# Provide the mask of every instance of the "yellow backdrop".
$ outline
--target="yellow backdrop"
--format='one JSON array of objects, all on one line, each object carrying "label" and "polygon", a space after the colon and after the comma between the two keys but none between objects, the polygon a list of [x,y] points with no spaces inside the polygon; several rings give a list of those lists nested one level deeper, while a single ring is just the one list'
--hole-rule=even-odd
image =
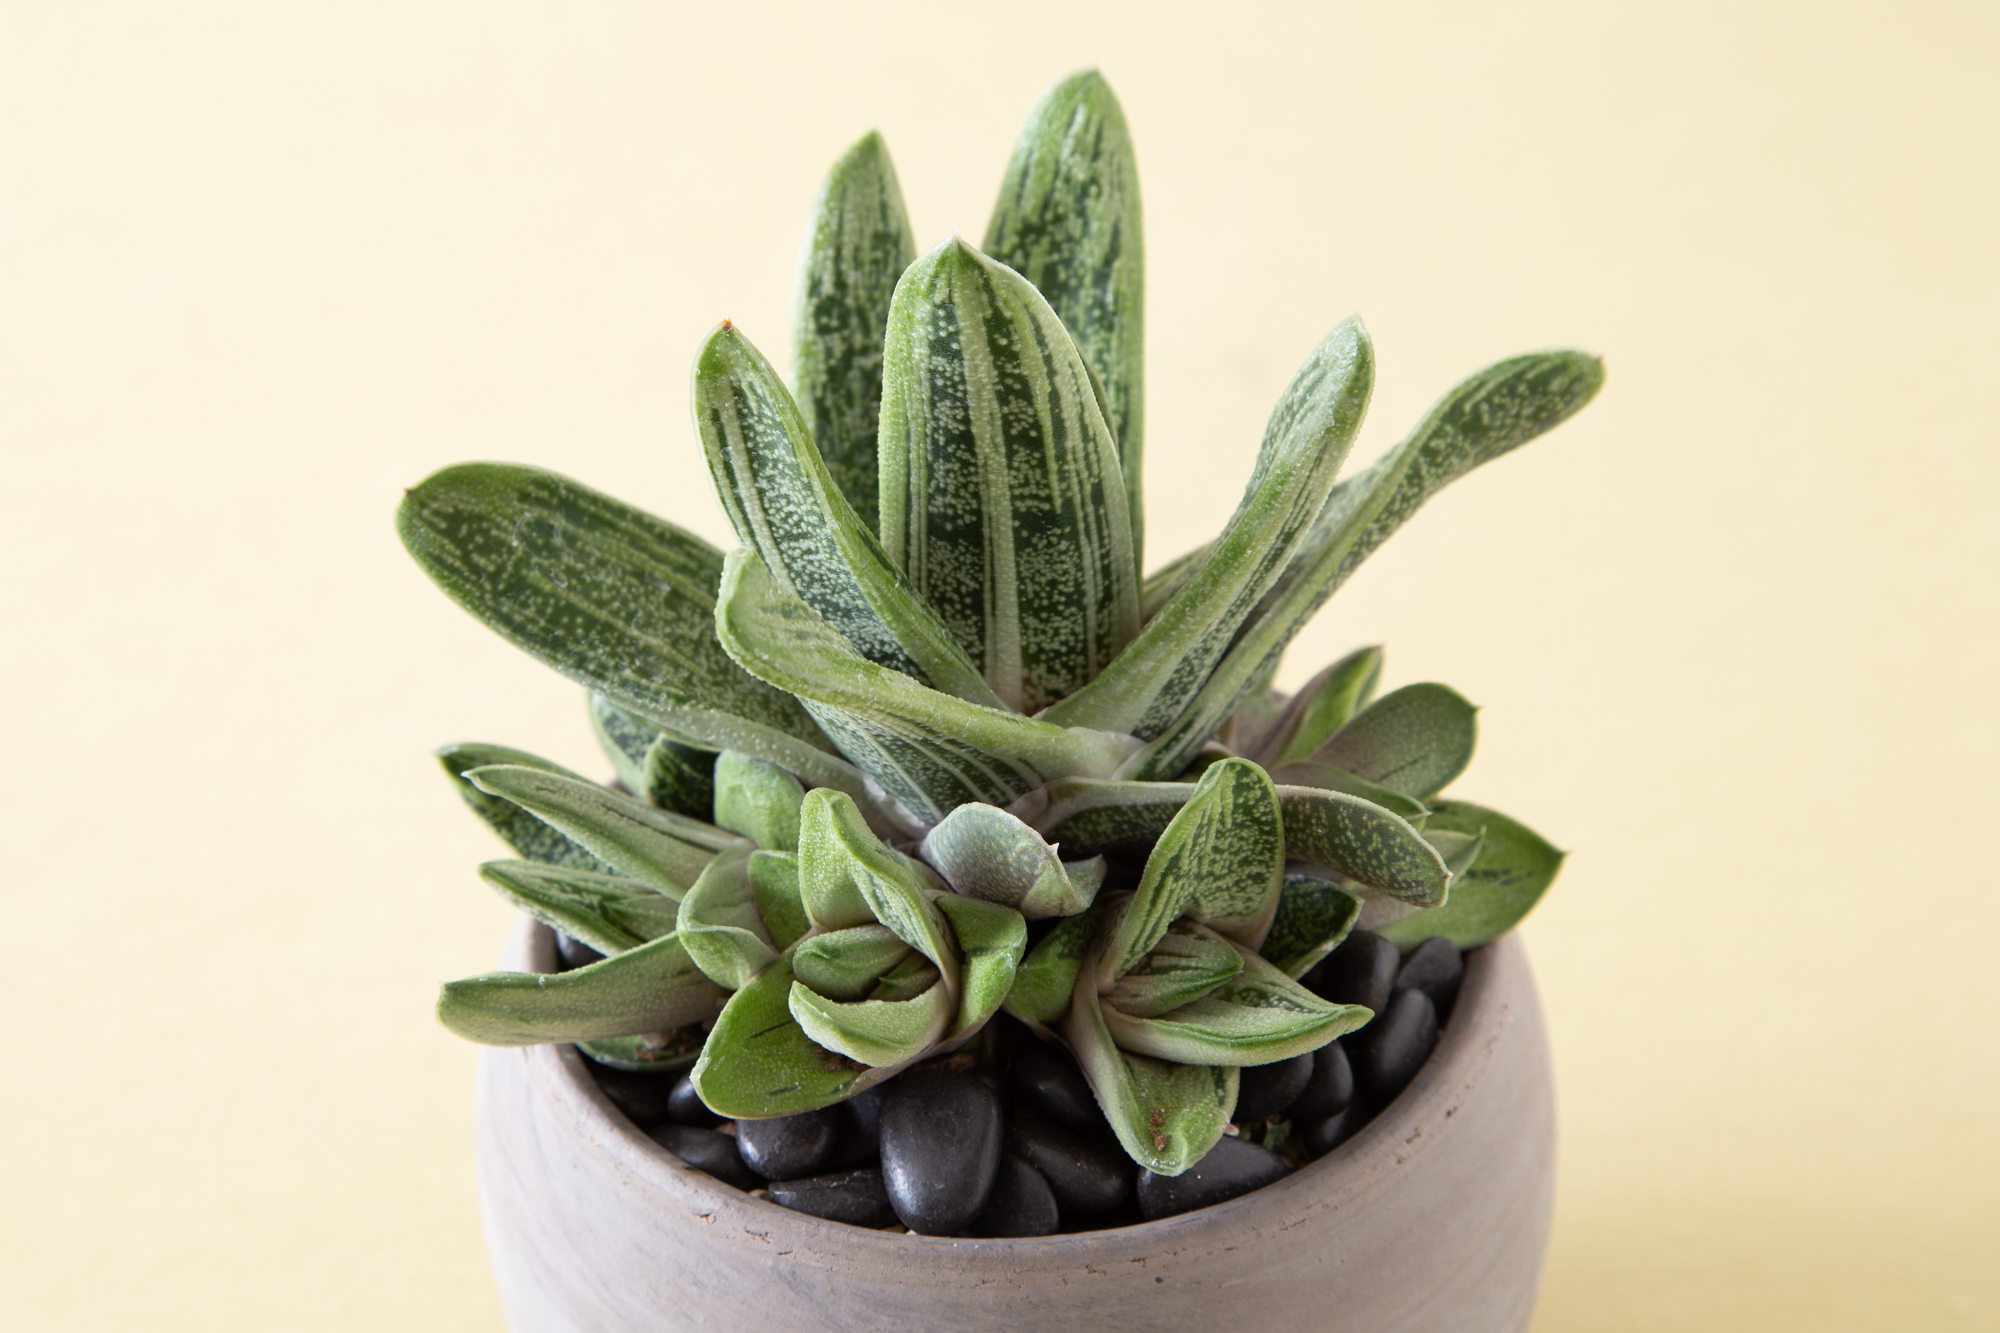
[{"label": "yellow backdrop", "polygon": [[0,1082],[0,1318],[14,1329],[497,1329],[469,1174],[471,1052],[430,1020],[435,984],[491,964],[508,914],[472,873],[494,850],[426,757],[440,741],[490,738],[594,767],[578,693],[453,610],[404,559],[389,522],[401,486],[468,457],[542,462],[724,539],[686,409],[691,353],[722,316],[781,358],[794,247],[819,173],[861,131],[887,134],[924,244],[982,224],[1018,121],[1042,86],[1097,63],[1121,93],[1140,149],[1150,255],[1149,535],[1156,563],[1212,533],[1233,506],[1268,406],[1320,334],[1358,308],[1376,335],[1381,382],[1357,460],[1391,442],[1457,376],[1518,349],[1576,343],[1608,354],[1609,388],[1577,422],[1444,495],[1340,596],[1291,653],[1289,683],[1358,642],[1389,644],[1389,684],[1442,678],[1483,706],[1481,755],[1458,791],[1518,814],[1575,854],[1526,934],[1548,1001],[1560,1081],[1563,1177],[1539,1331],[2000,1328],[2000,1070],[1993,877],[2000,503],[1994,376],[2000,357],[2000,22],[1992,5],[1773,3],[758,5],[12,3],[0,4],[0,561],[7,1074]]}]

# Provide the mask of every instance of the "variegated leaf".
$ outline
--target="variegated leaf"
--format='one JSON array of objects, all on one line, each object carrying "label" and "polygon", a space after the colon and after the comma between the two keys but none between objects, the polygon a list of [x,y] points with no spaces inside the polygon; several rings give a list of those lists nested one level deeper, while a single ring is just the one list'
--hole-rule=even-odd
[{"label": "variegated leaf", "polygon": [[1019,819],[991,805],[975,803],[959,806],[925,836],[921,846],[922,857],[937,870],[956,893],[1012,908],[1028,920],[1073,915],[1090,907],[1106,871],[1101,857],[1066,867],[1053,847]]},{"label": "variegated leaf", "polygon": [[826,177],[813,204],[797,276],[792,333],[795,398],[826,468],[857,514],[873,532],[878,520],[876,444],[881,394],[884,337],[894,286],[917,252],[896,172],[880,134],[871,131],[843,154]]},{"label": "variegated leaf", "polygon": [[779,589],[754,553],[740,550],[729,555],[716,616],[721,640],[746,668],[797,694],[831,730],[842,750],[918,818],[933,825],[956,806],[977,800],[1002,806],[1055,777],[1071,774],[1109,775],[1136,749],[1130,738],[1058,726],[966,702],[925,687],[909,677],[866,661],[803,602]]},{"label": "variegated leaf", "polygon": [[454,1033],[483,1044],[509,1046],[596,1039],[675,1028],[706,1019],[721,1010],[725,994],[695,967],[676,936],[669,935],[581,968],[557,974],[495,972],[444,985],[437,1008],[440,1021]]},{"label": "variegated leaf", "polygon": [[1144,578],[1141,588],[1141,622],[1150,622],[1194,576],[1213,551],[1215,543],[1211,541],[1181,555]]},{"label": "variegated leaf", "polygon": [[714,769],[716,826],[746,837],[762,849],[791,852],[798,848],[800,809],[806,793],[795,777],[777,766],[727,749],[718,755]]},{"label": "variegated leaf", "polygon": [[983,243],[988,254],[1028,279],[1047,300],[1102,384],[1105,419],[1117,444],[1131,524],[1135,565],[1142,550],[1144,263],[1142,213],[1136,163],[1122,110],[1102,75],[1090,69],[1053,86],[1032,109],[1015,147]]},{"label": "variegated leaf", "polygon": [[1463,950],[1483,945],[1512,929],[1542,897],[1559,870],[1564,855],[1528,828],[1500,813],[1465,801],[1438,801],[1425,833],[1434,837],[1442,833],[1479,834],[1482,840],[1470,865],[1454,880],[1448,900],[1441,906],[1409,915],[1379,932],[1405,950],[1433,936],[1442,936]]},{"label": "variegated leaf", "polygon": [[1429,809],[1423,802],[1402,793],[1366,780],[1346,770],[1327,763],[1300,761],[1272,767],[1270,771],[1273,782],[1283,785],[1337,791],[1362,798],[1391,811],[1421,830]]},{"label": "variegated leaf", "polygon": [[802,418],[776,373],[741,333],[726,321],[709,337],[697,361],[693,389],[694,413],[716,491],[741,541],[760,555],[776,584],[812,607],[865,658],[975,703],[1002,706],[933,608],[921,598],[841,492],[822,461]]},{"label": "variegated leaf", "polygon": [[1077,689],[1104,668],[1138,631],[1138,581],[1117,450],[1076,347],[1043,297],[1022,277],[954,236],[912,264],[898,286],[889,321],[880,440],[882,544],[944,621],[1005,705],[1031,714]]},{"label": "variegated leaf", "polygon": [[750,877],[751,848],[741,847],[722,851],[704,870],[680,902],[676,926],[683,945],[700,970],[725,989],[736,991],[776,959],[779,950],[761,915]]},{"label": "variegated leaf", "polygon": [[496,765],[467,771],[466,778],[487,793],[512,801],[586,848],[617,871],[677,900],[718,851],[742,841],[711,825],[672,814],[581,779],[526,766]]},{"label": "variegated leaf", "polygon": [[799,1113],[837,1103],[893,1075],[898,1068],[871,1069],[814,1042],[793,1017],[789,1007],[794,978],[790,955],[786,953],[728,999],[690,1076],[702,1101],[717,1114],[736,1119],[758,1119]]},{"label": "variegated leaf", "polygon": [[469,770],[499,764],[536,768],[581,782],[587,780],[560,766],[529,753],[502,746],[477,743],[462,743],[442,747],[435,754],[467,805],[519,856],[532,861],[610,874],[612,867],[566,836],[511,801],[484,792],[464,777]]},{"label": "variegated leaf", "polygon": [[1238,1091],[1238,1069],[1173,1063],[1121,1050],[1112,1039],[1091,974],[1097,970],[1092,959],[1080,971],[1063,1032],[1120,1144],[1135,1161],[1158,1174],[1177,1175],[1198,1162],[1221,1137],[1233,1113]]},{"label": "variegated leaf", "polygon": [[811,925],[802,900],[796,854],[760,849],[751,855],[749,869],[752,886],[759,912],[774,943],[782,951],[810,932]]},{"label": "variegated leaf", "polygon": [[790,957],[797,983],[835,1002],[851,1002],[867,998],[884,975],[914,954],[912,948],[884,926],[872,923],[814,935],[801,941]]},{"label": "variegated leaf", "polygon": [[1294,980],[1302,976],[1342,942],[1356,926],[1362,909],[1362,900],[1332,880],[1308,874],[1287,874],[1276,915],[1260,952],[1274,966]]},{"label": "variegated leaf", "polygon": [[1103,1020],[1114,1042],[1127,1051],[1188,1065],[1254,1066],[1284,1060],[1315,1050],[1365,1023],[1374,1014],[1362,1006],[1332,1004],[1305,988],[1256,954],[1241,949],[1243,972],[1194,1001],[1158,1018],[1128,1016],[1107,1002],[1102,1010]]},{"label": "variegated leaf", "polygon": [[1364,709],[1312,754],[1313,760],[1347,770],[1371,782],[1418,799],[1428,798],[1460,775],[1470,761],[1476,740],[1476,709],[1454,691],[1440,684],[1422,682],[1395,691]]},{"label": "variegated leaf", "polygon": [[574,1043],[580,1052],[596,1063],[630,1071],[665,1074],[686,1069],[698,1058],[707,1034],[706,1029],[698,1023],[671,1030],[588,1040]]},{"label": "variegated leaf", "polygon": [[677,930],[677,912],[674,900],[630,878],[528,861],[490,862],[480,867],[481,877],[534,918],[608,955],[631,949]]},{"label": "variegated leaf", "polygon": [[1243,959],[1231,943],[1211,930],[1185,917],[1175,922],[1138,964],[1124,973],[1104,995],[1104,1004],[1133,1019],[1160,1016],[1200,998],[1243,971]]},{"label": "variegated leaf", "polygon": [[802,809],[800,845],[801,891],[809,916],[822,931],[877,921],[940,968],[955,999],[959,964],[946,921],[930,903],[924,883],[911,861],[888,848],[869,831],[852,801],[840,793],[819,789],[808,794]]},{"label": "variegated leaf", "polygon": [[[1131,733],[1149,741],[1170,730],[1198,694],[1246,621],[1304,543],[1360,425],[1373,386],[1373,347],[1357,316],[1341,324],[1313,351],[1274,410],[1250,481],[1237,510],[1209,556],[1120,656],[1089,685],[1047,710],[1049,722]],[[1223,719],[1219,717],[1202,738],[1215,734]]]},{"label": "variegated leaf", "polygon": [[1069,1009],[1079,967],[1089,949],[1106,905],[1101,902],[1083,914],[1063,920],[1038,943],[1019,966],[1004,1005],[1009,1013],[1038,1030],[1059,1021]]},{"label": "variegated leaf", "polygon": [[948,892],[938,895],[933,904],[951,926],[960,960],[958,1009],[947,1034],[953,1044],[967,1040],[987,1022],[1007,997],[1026,947],[1027,933],[1023,915],[1007,907]]},{"label": "variegated leaf", "polygon": [[1246,744],[1245,752],[1269,768],[1308,759],[1319,746],[1364,708],[1372,697],[1382,670],[1383,652],[1379,646],[1360,649],[1328,666],[1300,689],[1266,731],[1257,736],[1239,736]]},{"label": "variegated leaf", "polygon": [[844,1003],[828,999],[795,981],[789,996],[789,1012],[812,1042],[871,1067],[897,1066],[921,1057],[937,1043],[949,1026],[955,1007],[952,992],[941,978],[914,998],[902,1000],[866,1000]]},{"label": "variegated leaf", "polygon": [[655,806],[696,819],[709,819],[713,811],[713,751],[681,743],[651,723],[609,701],[603,694],[593,691],[588,694],[589,715],[602,749],[627,789]]}]

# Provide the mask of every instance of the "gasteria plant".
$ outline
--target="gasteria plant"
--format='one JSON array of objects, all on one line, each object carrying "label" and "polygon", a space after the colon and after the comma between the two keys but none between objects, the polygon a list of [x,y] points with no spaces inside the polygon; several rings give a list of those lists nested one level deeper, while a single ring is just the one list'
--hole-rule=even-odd
[{"label": "gasteria plant", "polygon": [[1356,651],[1285,700],[1270,685],[1288,642],[1370,553],[1443,486],[1567,419],[1599,389],[1600,361],[1573,350],[1516,356],[1469,377],[1373,466],[1337,479],[1371,394],[1374,348],[1358,317],[1341,322],[1309,355],[1273,411],[1240,505],[1218,538],[1142,577],[1142,233],[1136,166],[1119,104],[1092,71],[1058,84],[1035,107],[1014,151],[982,249],[955,235],[919,257],[885,144],[871,133],[837,162],[816,200],[799,271],[791,388],[729,322],[710,334],[695,363],[692,406],[713,481],[743,548],[726,555],[686,531],[550,472],[495,463],[452,466],[407,493],[398,520],[406,547],[448,596],[590,693],[590,718],[621,783],[608,788],[517,750],[460,744],[441,753],[464,796],[523,859],[484,866],[484,878],[528,912],[605,957],[554,976],[496,973],[446,985],[439,1014],[454,1032],[495,1045],[574,1041],[596,1060],[628,1068],[682,1068],[713,1111],[753,1119],[824,1107],[971,1041],[1001,1007],[1075,1053],[1114,1131],[1135,1161],[1169,1176],[1200,1160],[1231,1122],[1240,1068],[1298,1057],[1369,1021],[1369,1009],[1325,1001],[1297,980],[1360,924],[1407,946],[1437,934],[1468,948],[1508,930],[1548,887],[1560,855],[1500,813],[1436,795],[1466,767],[1474,742],[1474,709],[1446,686],[1419,683],[1374,700],[1381,651]]}]

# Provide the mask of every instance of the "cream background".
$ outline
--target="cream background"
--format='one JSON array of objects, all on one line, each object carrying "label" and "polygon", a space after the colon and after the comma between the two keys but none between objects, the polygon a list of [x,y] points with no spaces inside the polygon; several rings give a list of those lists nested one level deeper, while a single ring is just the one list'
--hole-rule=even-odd
[{"label": "cream background", "polygon": [[1561,1083],[1563,1178],[1539,1331],[2000,1328],[2000,1062],[1992,869],[2000,483],[1992,386],[2000,349],[2000,19],[1984,4],[1421,4],[888,6],[589,4],[137,5],[0,3],[0,435],[5,452],[0,893],[14,937],[0,981],[10,1057],[0,1096],[0,1322],[13,1329],[497,1329],[469,1176],[470,1051],[429,1020],[436,982],[490,965],[507,915],[472,872],[495,852],[425,757],[442,740],[491,738],[593,765],[577,693],[448,606],[401,555],[389,523],[399,487],[465,457],[542,462],[723,539],[686,411],[686,371],[699,338],[724,315],[782,359],[792,255],[819,172],[867,127],[886,132],[925,246],[960,227],[976,240],[1020,116],[1046,83],[1097,62],[1121,92],[1141,152],[1150,254],[1149,528],[1154,563],[1211,534],[1233,506],[1265,412],[1314,339],[1354,308],[1371,320],[1382,377],[1358,459],[1382,449],[1458,376],[1513,351],[1566,342],[1608,354],[1609,388],[1577,422],[1451,490],[1366,569],[1293,650],[1289,681],[1357,642],[1387,642],[1391,684],[1438,677],[1484,705],[1481,756],[1457,790],[1517,813],[1576,854],[1527,933],[1549,1004]]}]

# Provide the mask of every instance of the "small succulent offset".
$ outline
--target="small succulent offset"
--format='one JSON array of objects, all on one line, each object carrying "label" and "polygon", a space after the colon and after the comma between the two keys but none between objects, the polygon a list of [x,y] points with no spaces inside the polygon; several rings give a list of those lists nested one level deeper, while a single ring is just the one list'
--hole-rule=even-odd
[{"label": "small succulent offset", "polygon": [[1240,1068],[1299,1057],[1368,1022],[1369,1009],[1326,1001],[1298,980],[1359,925],[1407,948],[1435,935],[1471,948],[1511,928],[1550,883],[1560,854],[1503,814],[1437,795],[1468,763],[1475,710],[1443,685],[1416,684],[1374,699],[1382,653],[1366,648],[1332,665],[1287,700],[1270,686],[1287,643],[1373,550],[1444,485],[1567,419],[1600,387],[1598,359],[1564,350],[1504,360],[1458,385],[1380,462],[1338,479],[1371,393],[1374,349],[1358,318],[1342,322],[1310,353],[1272,414],[1241,503],[1218,539],[1142,576],[1142,236],[1136,169],[1119,104],[1094,71],[1061,82],[1034,108],[1011,161],[981,250],[955,235],[919,257],[887,149],[872,133],[837,162],[817,199],[800,266],[790,388],[732,324],[713,331],[695,362],[692,405],[713,481],[743,548],[726,555],[681,529],[545,470],[490,463],[446,468],[407,494],[398,517],[405,545],[446,593],[501,634],[589,690],[590,718],[620,782],[606,787],[522,752],[475,744],[441,752],[466,799],[522,857],[482,868],[493,887],[602,959],[553,975],[489,974],[446,985],[439,1014],[455,1032],[495,1045],[574,1041],[592,1058],[622,1068],[685,1069],[710,1109],[741,1120],[828,1106],[974,1040],[1002,1006],[1044,1039],[1068,1045],[1130,1157],[1165,1176],[1198,1162],[1232,1122]]}]

